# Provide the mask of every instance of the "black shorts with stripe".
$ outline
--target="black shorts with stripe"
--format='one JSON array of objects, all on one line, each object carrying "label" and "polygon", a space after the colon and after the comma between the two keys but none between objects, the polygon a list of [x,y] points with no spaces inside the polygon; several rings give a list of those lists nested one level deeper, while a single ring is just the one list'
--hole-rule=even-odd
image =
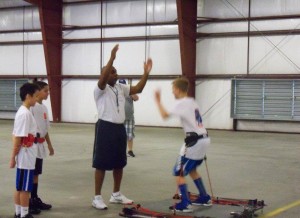
[{"label": "black shorts with stripe", "polygon": [[96,123],[95,132],[95,136],[93,156],[93,167],[97,169],[106,170],[121,169],[125,167],[127,163],[127,157],[126,153],[127,145],[127,139],[126,132],[125,128],[123,124],[117,124],[101,120]]}]

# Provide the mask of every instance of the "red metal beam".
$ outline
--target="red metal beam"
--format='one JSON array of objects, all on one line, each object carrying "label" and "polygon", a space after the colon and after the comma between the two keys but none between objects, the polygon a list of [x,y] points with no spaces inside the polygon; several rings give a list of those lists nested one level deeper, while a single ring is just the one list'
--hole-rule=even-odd
[{"label": "red metal beam", "polygon": [[50,90],[51,103],[53,118],[53,122],[61,122],[61,91],[62,59],[62,22],[63,0],[40,0],[39,7],[40,20],[41,24],[43,42],[45,57],[48,81]]},{"label": "red metal beam", "polygon": [[181,60],[182,70],[182,74],[188,78],[190,83],[189,95],[195,98],[195,87],[196,65],[196,49],[197,27],[197,0],[176,0],[177,6],[178,22],[179,34],[180,46]]}]

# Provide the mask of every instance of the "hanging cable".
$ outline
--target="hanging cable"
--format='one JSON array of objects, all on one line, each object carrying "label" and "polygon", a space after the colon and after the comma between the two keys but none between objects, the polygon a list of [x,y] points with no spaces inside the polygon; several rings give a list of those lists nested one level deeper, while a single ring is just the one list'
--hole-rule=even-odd
[{"label": "hanging cable", "polygon": [[102,36],[103,38],[103,31],[102,33],[103,25],[103,0],[101,0],[101,4],[100,9],[101,13],[100,18],[100,72],[102,71],[103,65],[103,40]]},{"label": "hanging cable", "polygon": [[148,38],[147,34],[148,36],[147,32],[148,16],[148,9],[147,11],[148,4],[148,0],[146,0],[145,13],[146,17],[144,18],[146,19],[145,22],[145,49],[144,47],[145,52],[144,54],[145,58],[144,56],[144,61],[146,61],[147,57],[147,42]]},{"label": "hanging cable", "polygon": [[22,56],[23,54],[22,63],[23,61],[22,65],[23,77],[25,76],[25,6],[23,6],[23,22],[22,20],[23,24],[22,22],[23,27],[23,31],[22,40],[23,38],[22,45]]}]

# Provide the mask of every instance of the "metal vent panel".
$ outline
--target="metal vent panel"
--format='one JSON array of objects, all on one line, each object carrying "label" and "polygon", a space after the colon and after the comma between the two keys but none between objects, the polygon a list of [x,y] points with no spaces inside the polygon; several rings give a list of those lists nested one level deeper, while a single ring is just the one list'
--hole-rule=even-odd
[{"label": "metal vent panel", "polygon": [[21,102],[19,90],[22,85],[28,81],[26,80],[0,80],[0,111],[17,111],[20,106],[22,105],[22,100]]},{"label": "metal vent panel", "polygon": [[253,80],[245,79],[234,79],[232,82],[231,116],[233,119],[248,119],[271,120],[300,120],[300,80],[263,80],[257,79]]}]

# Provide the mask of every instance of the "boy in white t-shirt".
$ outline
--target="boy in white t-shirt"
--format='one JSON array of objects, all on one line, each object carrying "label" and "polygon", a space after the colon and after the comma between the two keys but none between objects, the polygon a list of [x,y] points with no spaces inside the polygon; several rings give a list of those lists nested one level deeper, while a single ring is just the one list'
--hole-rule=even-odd
[{"label": "boy in white t-shirt", "polygon": [[34,117],[37,124],[37,149],[38,147],[37,153],[37,157],[35,166],[34,177],[33,189],[31,193],[30,206],[30,212],[33,214],[40,213],[40,210],[48,210],[52,208],[52,205],[44,203],[38,195],[38,178],[42,173],[43,163],[43,159],[47,156],[47,152],[44,143],[46,141],[48,146],[49,154],[50,156],[54,155],[54,150],[50,138],[48,131],[50,124],[48,117],[48,112],[47,107],[43,104],[43,100],[47,100],[49,93],[49,88],[48,84],[42,81],[36,81],[35,84],[40,88],[35,106],[31,107],[30,109]]},{"label": "boy in white t-shirt", "polygon": [[15,117],[13,133],[13,148],[11,157],[10,162],[10,168],[17,166],[16,179],[16,190],[14,195],[15,209],[15,218],[30,218],[34,217],[29,213],[29,196],[32,189],[33,183],[33,179],[35,164],[37,153],[37,145],[34,143],[37,130],[37,126],[35,120],[30,111],[30,107],[34,106],[36,102],[36,98],[38,94],[39,89],[37,85],[29,83],[24,83],[20,89],[20,96],[23,103],[21,107],[18,110]]},{"label": "boy in white t-shirt", "polygon": [[[187,79],[183,77],[174,80],[172,90],[177,103],[174,108],[168,112],[161,103],[161,95],[159,90],[155,94],[155,99],[161,115],[164,119],[170,117],[176,117],[180,118],[183,129],[186,135],[185,141],[180,150],[179,156],[173,169],[173,175],[176,176],[176,180],[181,196],[181,201],[175,205],[170,207],[169,209],[184,212],[193,212],[191,204],[209,206],[211,205],[211,199],[206,191],[201,177],[196,168],[202,164],[204,158],[211,140],[208,136],[207,132],[202,123],[199,107],[194,98],[188,97],[188,87],[189,83]],[[199,192],[199,196],[195,201],[191,202],[189,198],[187,186],[185,180],[185,176],[189,174],[193,180]]]}]

